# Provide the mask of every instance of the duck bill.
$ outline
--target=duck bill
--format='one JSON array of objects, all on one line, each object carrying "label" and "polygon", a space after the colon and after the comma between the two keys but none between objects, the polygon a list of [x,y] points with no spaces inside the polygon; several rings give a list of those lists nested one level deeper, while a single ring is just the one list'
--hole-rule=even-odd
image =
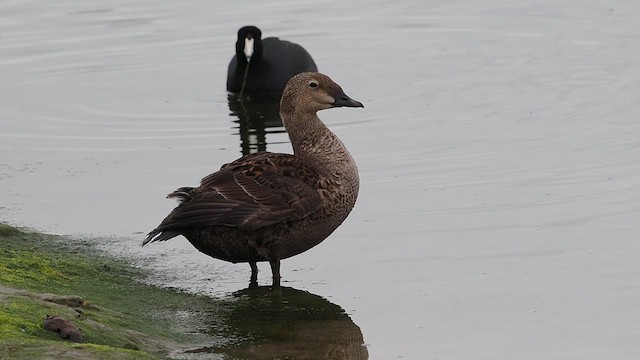
[{"label": "duck bill", "polygon": [[353,99],[346,95],[346,94],[343,93],[339,95],[341,96],[337,96],[332,104],[333,107],[359,107],[363,108],[364,107],[362,103]]}]

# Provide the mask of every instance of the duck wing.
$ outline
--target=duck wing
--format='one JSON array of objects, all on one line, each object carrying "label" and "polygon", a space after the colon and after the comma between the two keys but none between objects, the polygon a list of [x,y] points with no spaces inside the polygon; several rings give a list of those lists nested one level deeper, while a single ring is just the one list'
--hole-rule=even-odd
[{"label": "duck wing", "polygon": [[321,199],[316,187],[320,177],[314,169],[293,155],[263,152],[245,156],[231,163],[223,165],[220,170],[202,179],[200,186],[194,188],[186,187],[180,188],[167,196],[178,198],[181,202],[162,222],[159,226],[150,233],[145,242],[167,240],[180,234],[179,229],[221,225],[250,231],[279,222],[299,220],[318,210],[321,205]]}]

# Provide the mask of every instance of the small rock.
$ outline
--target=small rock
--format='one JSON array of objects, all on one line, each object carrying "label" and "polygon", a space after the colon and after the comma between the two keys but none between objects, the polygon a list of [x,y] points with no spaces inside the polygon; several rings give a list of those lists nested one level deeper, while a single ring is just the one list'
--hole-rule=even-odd
[{"label": "small rock", "polygon": [[44,321],[44,328],[45,330],[59,333],[63,339],[69,340],[80,343],[83,342],[81,333],[79,329],[70,321],[63,318],[59,316],[51,316],[47,315],[46,319]]},{"label": "small rock", "polygon": [[42,300],[70,307],[76,308],[85,305],[85,301],[82,297],[74,295],[69,296],[51,295],[47,295],[42,298]]}]

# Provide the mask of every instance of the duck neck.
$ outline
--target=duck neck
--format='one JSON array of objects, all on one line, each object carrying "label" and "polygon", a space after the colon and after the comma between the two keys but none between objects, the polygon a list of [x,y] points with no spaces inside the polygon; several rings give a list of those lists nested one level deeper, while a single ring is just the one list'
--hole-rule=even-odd
[{"label": "duck neck", "polygon": [[[290,138],[295,155],[307,161],[311,164],[315,164],[318,171],[326,176],[333,177],[344,177],[346,173],[357,174],[355,163],[353,159],[344,145],[337,136],[326,127],[318,117],[316,113],[304,115],[288,114],[281,114],[284,123]],[[294,126],[288,126],[287,119],[293,119],[298,123]]]}]

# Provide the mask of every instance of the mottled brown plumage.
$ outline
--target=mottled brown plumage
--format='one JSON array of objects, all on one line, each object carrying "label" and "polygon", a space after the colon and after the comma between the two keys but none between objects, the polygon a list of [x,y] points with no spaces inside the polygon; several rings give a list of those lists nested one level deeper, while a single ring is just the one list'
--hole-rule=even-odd
[{"label": "mottled brown plumage", "polygon": [[294,150],[294,154],[262,152],[248,155],[222,166],[220,170],[203,178],[198,187],[182,187],[167,196],[179,199],[180,203],[162,222],[158,227],[149,233],[144,243],[167,240],[182,234],[200,251],[215,258],[235,263],[248,261],[252,269],[252,281],[256,281],[257,271],[256,262],[269,260],[273,274],[273,285],[280,285],[279,261],[303,252],[324,240],[343,222],[355,204],[359,187],[359,178],[355,162],[340,140],[317,117],[316,111],[336,107],[362,107],[362,104],[346,96],[340,87],[325,75],[318,73],[303,73],[293,77],[287,84],[281,100],[280,113]]}]

